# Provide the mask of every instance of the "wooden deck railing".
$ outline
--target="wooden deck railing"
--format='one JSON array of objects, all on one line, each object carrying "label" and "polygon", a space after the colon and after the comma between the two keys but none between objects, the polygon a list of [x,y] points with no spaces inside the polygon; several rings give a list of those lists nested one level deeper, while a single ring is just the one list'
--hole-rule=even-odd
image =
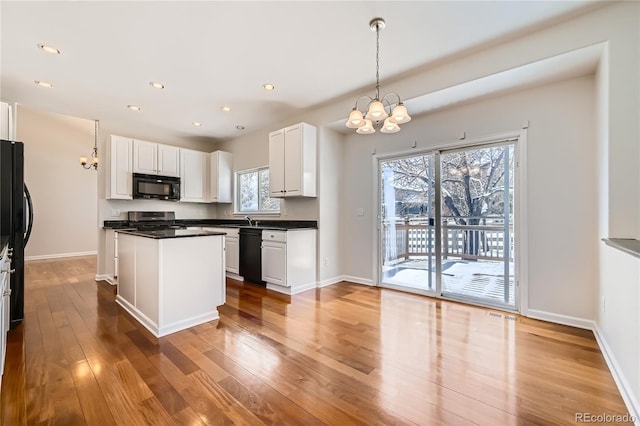
[{"label": "wooden deck railing", "polygon": [[[513,260],[513,228],[509,226],[506,230],[508,235],[508,250],[505,254],[505,227],[501,225],[466,225],[444,224],[442,228],[442,254],[443,258],[453,257],[467,259],[503,260],[507,253],[509,260]],[[402,258],[407,259],[411,256],[427,256],[435,254],[435,227],[424,224],[415,224],[403,222],[384,223],[384,237],[385,259],[388,261]]]}]

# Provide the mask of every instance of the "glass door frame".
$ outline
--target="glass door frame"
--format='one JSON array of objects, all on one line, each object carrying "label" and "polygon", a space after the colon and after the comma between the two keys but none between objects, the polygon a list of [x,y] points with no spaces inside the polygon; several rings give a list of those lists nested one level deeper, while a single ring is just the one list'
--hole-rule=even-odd
[{"label": "glass door frame", "polygon": [[[492,135],[476,139],[457,141],[419,150],[415,149],[377,155],[373,152],[374,186],[374,200],[377,219],[374,224],[376,239],[373,251],[374,260],[373,285],[428,296],[440,299],[457,301],[485,307],[507,310],[524,314],[528,311],[527,283],[526,279],[527,273],[527,242],[526,221],[526,158],[527,128],[521,130]],[[514,305],[512,309],[506,306],[472,298],[442,296],[442,251],[441,190],[440,185],[435,185],[435,247],[436,267],[435,288],[431,290],[414,289],[407,287],[390,284],[383,284],[384,251],[382,217],[381,162],[390,160],[423,155],[434,155],[435,177],[437,183],[441,181],[440,154],[449,151],[458,151],[467,148],[479,148],[509,143],[514,143],[514,164],[513,183],[514,191],[513,226],[515,238],[514,245]]]}]

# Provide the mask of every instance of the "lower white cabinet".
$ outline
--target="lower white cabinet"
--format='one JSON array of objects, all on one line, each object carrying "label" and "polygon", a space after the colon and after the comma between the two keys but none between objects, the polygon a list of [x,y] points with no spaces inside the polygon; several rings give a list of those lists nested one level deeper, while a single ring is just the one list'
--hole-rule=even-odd
[{"label": "lower white cabinet", "polygon": [[262,252],[261,250],[262,264],[262,278],[265,282],[285,287],[290,287],[292,283],[287,281],[287,262],[286,231],[263,231]]},{"label": "lower white cabinet", "polygon": [[226,233],[225,240],[225,249],[226,271],[228,273],[238,275],[239,273],[239,228],[225,228],[207,227],[203,227],[204,230]]},{"label": "lower white cabinet", "polygon": [[112,285],[117,285],[117,264],[118,260],[117,255],[117,239],[118,233],[113,229],[106,229],[105,236],[105,243],[106,248],[105,261],[105,270],[106,280]]},{"label": "lower white cabinet", "polygon": [[226,243],[226,258],[227,262],[226,267],[226,271],[235,274],[239,274],[239,243],[238,230],[234,229],[235,237],[230,234],[227,234]]},{"label": "lower white cabinet", "polygon": [[[11,292],[10,287],[11,261],[9,251],[6,246],[4,248],[0,248],[1,252],[0,263],[0,293],[2,297],[0,301],[0,374],[3,374],[4,370],[7,341],[7,334],[10,324],[10,296]],[[0,375],[0,385],[2,379]]]},{"label": "lower white cabinet", "polygon": [[262,278],[266,283],[268,289],[287,294],[296,294],[316,287],[316,229],[295,229],[286,231],[262,230],[262,249],[261,253],[262,269]]}]

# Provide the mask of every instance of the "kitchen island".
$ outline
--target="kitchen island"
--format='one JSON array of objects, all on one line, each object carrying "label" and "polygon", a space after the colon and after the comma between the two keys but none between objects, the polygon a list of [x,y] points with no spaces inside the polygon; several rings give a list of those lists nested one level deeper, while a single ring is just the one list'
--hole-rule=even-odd
[{"label": "kitchen island", "polygon": [[119,274],[118,293],[115,301],[128,312],[155,336],[160,337],[206,322],[219,319],[217,307],[224,304],[226,299],[225,278],[224,233],[200,230],[168,229],[156,231],[147,231],[125,230],[119,231],[118,244]]}]

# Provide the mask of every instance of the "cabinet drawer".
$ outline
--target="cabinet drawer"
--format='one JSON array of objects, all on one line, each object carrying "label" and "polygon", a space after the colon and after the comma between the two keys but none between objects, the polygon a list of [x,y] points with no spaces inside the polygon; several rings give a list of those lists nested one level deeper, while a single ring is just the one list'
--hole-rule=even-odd
[{"label": "cabinet drawer", "polygon": [[286,242],[286,236],[287,232],[285,231],[284,231],[263,230],[262,233],[262,240],[265,241],[273,241]]}]

